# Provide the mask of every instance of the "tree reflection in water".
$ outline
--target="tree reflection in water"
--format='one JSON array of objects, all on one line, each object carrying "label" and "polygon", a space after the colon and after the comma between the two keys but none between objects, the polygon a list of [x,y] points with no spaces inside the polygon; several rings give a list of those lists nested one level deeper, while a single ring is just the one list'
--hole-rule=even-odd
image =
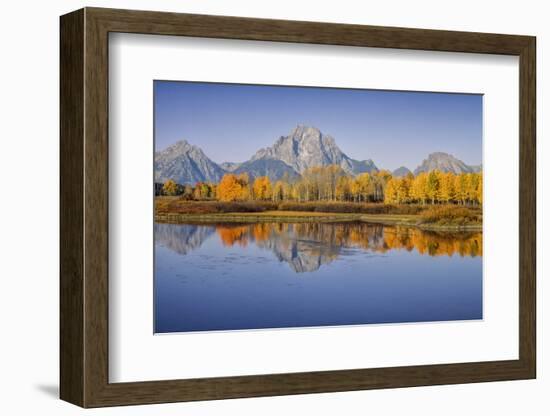
[{"label": "tree reflection in water", "polygon": [[341,223],[337,224],[315,223],[284,224],[280,223],[259,223],[246,225],[217,225],[216,230],[224,245],[229,246],[236,244],[245,247],[250,240],[259,243],[280,240],[284,242],[295,241],[307,241],[331,247],[358,247],[377,252],[384,253],[390,250],[414,250],[423,255],[438,256],[445,255],[450,256],[455,255],[476,257],[482,255],[482,232],[446,232],[424,231],[417,228],[361,223]]},{"label": "tree reflection in water", "polygon": [[228,247],[236,245],[246,247],[250,244],[272,251],[279,260],[288,263],[294,271],[299,273],[317,270],[320,266],[331,262],[344,253],[344,249],[359,249],[373,253],[385,253],[392,250],[414,251],[421,255],[436,256],[468,256],[473,257],[482,256],[482,232],[444,232],[424,231],[417,228],[371,224],[359,222],[347,222],[345,223],[273,223],[194,225],[155,224],[155,236],[156,242],[182,255],[201,246],[204,241],[216,233],[222,245]]}]

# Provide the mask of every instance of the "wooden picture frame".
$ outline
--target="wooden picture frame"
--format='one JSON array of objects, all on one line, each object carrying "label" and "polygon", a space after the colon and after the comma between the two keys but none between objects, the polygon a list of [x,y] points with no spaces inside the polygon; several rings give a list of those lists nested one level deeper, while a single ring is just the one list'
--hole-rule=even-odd
[{"label": "wooden picture frame", "polygon": [[[60,22],[61,109],[60,232],[60,398],[83,407],[93,407],[328,392],[536,378],[535,278],[536,234],[535,63],[535,37],[523,36],[322,23],[92,8],[86,8],[62,16]],[[305,43],[492,54],[519,56],[520,182],[519,230],[520,234],[519,301],[519,360],[514,360],[297,373],[122,383],[109,383],[108,374],[108,170],[108,36],[110,32]]]}]

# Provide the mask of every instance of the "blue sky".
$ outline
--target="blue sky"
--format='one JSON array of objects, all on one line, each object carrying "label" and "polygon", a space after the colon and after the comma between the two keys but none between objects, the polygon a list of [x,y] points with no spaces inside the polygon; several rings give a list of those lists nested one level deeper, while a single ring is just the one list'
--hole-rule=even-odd
[{"label": "blue sky", "polygon": [[281,136],[286,136],[298,124],[315,126],[325,134],[333,135],[339,148],[350,157],[359,160],[372,159],[379,168],[394,169],[403,165],[413,170],[430,152],[441,151],[449,153],[469,164],[480,164],[482,160],[482,95],[347,89],[272,86],[172,81],[154,81],[155,114],[155,150],[162,150],[182,138],[200,147],[210,159],[218,163],[227,161],[240,162],[247,160],[260,148],[270,146]]}]

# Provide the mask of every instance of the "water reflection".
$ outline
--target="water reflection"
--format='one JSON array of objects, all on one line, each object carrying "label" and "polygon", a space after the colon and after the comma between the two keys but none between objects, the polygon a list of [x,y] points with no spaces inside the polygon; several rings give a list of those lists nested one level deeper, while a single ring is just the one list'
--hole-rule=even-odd
[{"label": "water reflection", "polygon": [[300,223],[296,224],[274,223],[240,224],[194,225],[155,224],[155,239],[157,243],[179,254],[186,254],[190,251],[198,248],[208,239],[217,236],[224,247],[238,246],[245,249],[250,243],[274,253],[278,260],[287,263],[295,273],[312,272],[342,256],[350,253],[350,249],[359,249],[369,252],[383,254],[393,250],[413,252],[428,256],[448,256],[473,257],[482,256],[482,232],[441,232],[425,231],[415,228],[396,226],[388,226],[358,222],[348,223]]},{"label": "water reflection", "polygon": [[207,238],[211,236],[215,231],[215,227],[207,227],[199,225],[193,225],[183,224],[179,225],[155,223],[154,234],[156,243],[159,243],[177,253],[184,255],[190,251],[199,248]]}]

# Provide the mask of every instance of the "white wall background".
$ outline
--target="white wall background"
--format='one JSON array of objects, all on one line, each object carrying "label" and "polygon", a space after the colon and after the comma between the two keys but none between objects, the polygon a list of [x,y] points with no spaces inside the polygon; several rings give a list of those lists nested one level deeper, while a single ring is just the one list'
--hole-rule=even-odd
[{"label": "white wall background", "polygon": [[538,301],[539,359],[538,380],[311,395],[91,410],[87,414],[118,415],[158,415],[167,414],[190,415],[237,414],[241,415],[318,414],[411,414],[434,415],[495,414],[504,415],[521,414],[538,415],[549,414],[550,363],[544,350],[549,332],[542,329],[549,312],[544,303],[550,299],[545,280],[544,243],[548,242],[550,228],[541,213],[550,208],[547,194],[542,191],[550,171],[542,166],[550,161],[550,147],[544,140],[545,102],[550,101],[550,85],[545,75],[550,69],[544,66],[550,54],[550,30],[545,2],[532,0],[514,1],[462,1],[397,0],[384,2],[272,0],[261,1],[233,0],[229,1],[203,0],[174,1],[162,0],[81,1],[55,0],[45,2],[20,0],[3,4],[0,22],[2,60],[0,66],[0,187],[4,197],[0,206],[0,319],[1,324],[0,361],[0,409],[3,414],[46,414],[65,415],[80,414],[83,410],[58,400],[58,162],[59,158],[58,135],[59,42],[58,16],[84,6],[95,6],[288,19],[536,35],[538,43],[538,214]]}]

